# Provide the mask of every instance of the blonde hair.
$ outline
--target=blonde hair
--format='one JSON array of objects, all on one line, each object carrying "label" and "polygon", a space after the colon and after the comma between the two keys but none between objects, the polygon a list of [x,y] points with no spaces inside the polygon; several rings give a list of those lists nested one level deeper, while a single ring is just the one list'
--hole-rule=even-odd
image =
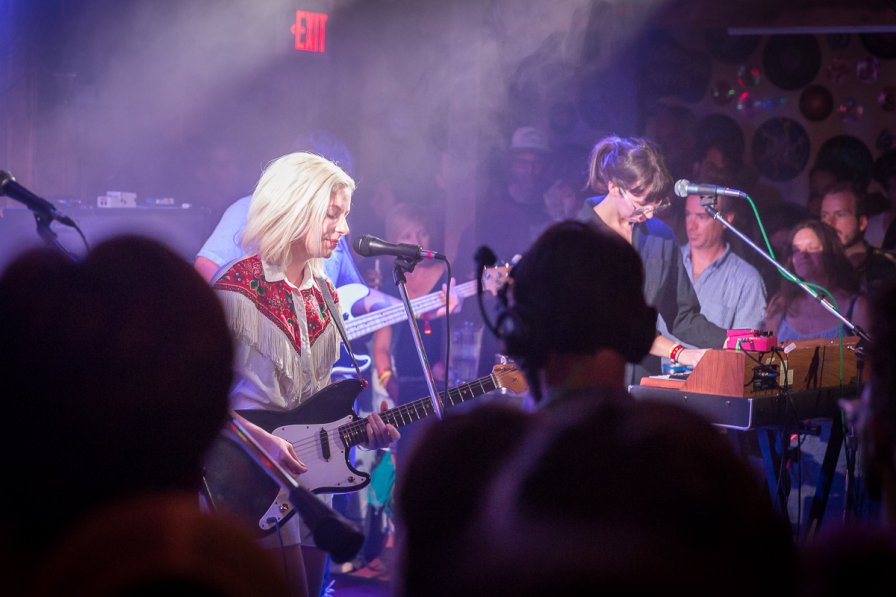
[{"label": "blonde hair", "polygon": [[[275,159],[265,168],[254,191],[241,241],[243,248],[250,253],[256,253],[263,261],[285,267],[290,263],[292,246],[297,242],[310,237],[321,244],[322,226],[333,193],[343,189],[349,194],[355,190],[355,181],[334,162],[315,154],[304,152],[296,152]],[[309,264],[315,277],[323,274],[323,259],[312,259]]]}]

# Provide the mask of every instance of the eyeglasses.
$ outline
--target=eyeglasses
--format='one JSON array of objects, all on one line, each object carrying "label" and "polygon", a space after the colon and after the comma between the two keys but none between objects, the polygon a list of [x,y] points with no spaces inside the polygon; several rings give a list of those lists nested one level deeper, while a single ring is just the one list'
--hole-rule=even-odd
[{"label": "eyeglasses", "polygon": [[629,217],[632,218],[636,218],[642,216],[649,217],[661,213],[671,205],[671,201],[667,198],[663,199],[658,203],[650,205],[639,206],[629,197],[627,193],[622,187],[618,187],[620,193],[631,205],[633,210]]}]

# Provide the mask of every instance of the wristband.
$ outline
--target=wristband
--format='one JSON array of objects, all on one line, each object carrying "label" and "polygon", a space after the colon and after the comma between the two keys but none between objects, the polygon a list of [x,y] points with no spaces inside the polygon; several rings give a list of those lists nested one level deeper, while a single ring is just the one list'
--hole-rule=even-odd
[{"label": "wristband", "polygon": [[670,359],[674,362],[678,363],[678,357],[683,350],[684,350],[684,346],[680,344],[675,344],[670,351]]},{"label": "wristband", "polygon": [[378,379],[380,386],[384,386],[387,380],[393,375],[393,371],[391,369],[387,369],[378,374]]}]

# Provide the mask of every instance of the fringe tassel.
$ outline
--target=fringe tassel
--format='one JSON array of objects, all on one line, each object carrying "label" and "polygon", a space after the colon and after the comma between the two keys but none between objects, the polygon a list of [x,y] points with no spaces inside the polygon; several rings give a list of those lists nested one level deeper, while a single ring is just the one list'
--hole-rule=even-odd
[{"label": "fringe tassel", "polygon": [[[303,385],[304,387],[300,355],[287,335],[273,322],[259,312],[252,301],[236,292],[227,292],[219,291],[217,294],[222,304],[235,340],[241,340],[268,357],[289,383],[285,390],[288,396],[299,396],[304,399],[310,396],[301,396]],[[340,357],[340,339],[332,321],[317,340],[312,350],[312,363],[313,371],[319,373],[319,377],[311,380],[312,393],[316,392],[330,383],[330,373],[333,363]]]}]

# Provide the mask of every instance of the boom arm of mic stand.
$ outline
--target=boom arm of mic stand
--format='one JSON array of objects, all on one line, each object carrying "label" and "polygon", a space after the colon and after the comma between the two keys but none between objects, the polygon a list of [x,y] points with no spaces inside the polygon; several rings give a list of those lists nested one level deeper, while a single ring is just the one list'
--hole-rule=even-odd
[{"label": "boom arm of mic stand", "polygon": [[59,242],[57,234],[51,229],[50,225],[53,220],[52,215],[48,212],[33,210],[33,214],[36,222],[36,227],[38,234],[48,246],[53,247],[73,262],[78,261],[77,257],[67,249]]},{"label": "boom arm of mic stand", "polygon": [[422,339],[407,291],[405,274],[412,271],[421,258],[411,260],[399,257],[396,258],[393,272],[394,280],[399,289],[406,312],[408,321],[423,370],[435,414],[440,420],[443,416],[444,409],[441,396],[437,390],[429,362],[424,348]]},{"label": "boom arm of mic stand", "polygon": [[701,204],[709,214],[742,240],[767,261],[812,297],[823,307],[850,329],[853,333],[869,343],[871,339],[866,332],[839,312],[826,298],[789,272],[765,251],[757,246],[754,242],[725,219],[713,205],[715,197],[711,199],[701,197]]},{"label": "boom arm of mic stand", "polygon": [[316,545],[329,553],[337,563],[343,563],[351,560],[360,550],[364,541],[364,535],[360,530],[298,483],[295,478],[270,456],[232,415],[224,430],[225,435],[236,443],[276,482],[289,492],[290,500],[305,522],[312,530]]}]

